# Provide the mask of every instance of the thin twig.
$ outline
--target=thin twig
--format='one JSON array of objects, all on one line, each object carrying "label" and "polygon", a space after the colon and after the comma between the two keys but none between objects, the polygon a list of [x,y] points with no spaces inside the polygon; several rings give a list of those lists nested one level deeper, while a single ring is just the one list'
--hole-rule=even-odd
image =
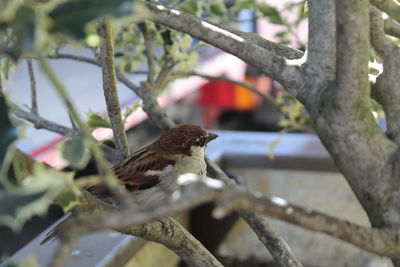
[{"label": "thin twig", "polygon": [[172,59],[166,59],[166,60],[157,77],[155,81],[154,88],[156,89],[157,93],[161,92],[165,87],[171,77],[171,73],[173,72],[174,68],[174,67],[177,63],[178,62],[173,62]]},{"label": "thin twig", "polygon": [[71,113],[71,115],[79,127],[81,132],[86,140],[89,148],[96,162],[104,182],[113,194],[124,204],[129,203],[130,196],[127,192],[118,182],[113,173],[109,167],[107,162],[103,156],[102,152],[93,139],[90,130],[86,124],[84,123],[67,93],[66,89],[64,87],[58,79],[46,60],[42,56],[39,60],[42,69],[54,86],[58,93],[60,97]]},{"label": "thin twig", "polygon": [[[131,90],[137,94],[143,101],[143,107],[146,112],[149,116],[149,119],[162,129],[167,130],[175,125],[173,121],[169,119],[165,112],[163,111],[157,102],[150,93],[147,86],[144,84],[141,86],[137,86],[130,81],[117,67],[116,71],[116,75],[117,79]],[[95,65],[100,66],[100,64],[97,60],[85,57],[72,55],[68,54],[56,54],[55,56],[47,56],[52,59],[69,59],[87,63]]]},{"label": "thin twig", "polygon": [[282,266],[295,267],[299,267],[303,266],[293,253],[288,245],[279,233],[274,229],[272,227],[265,216],[255,215],[252,212],[243,211],[239,212],[240,216],[250,225],[252,225],[253,232],[255,232],[259,239],[268,249],[275,261]]},{"label": "thin twig", "polygon": [[42,117],[31,112],[28,112],[23,110],[15,105],[13,105],[14,113],[14,115],[21,119],[27,120],[33,124],[34,124],[36,129],[45,129],[55,133],[57,133],[63,136],[78,136],[79,132],[75,130],[59,124],[55,122],[47,120]]},{"label": "thin twig", "polygon": [[[29,58],[27,61],[28,70],[30,79],[31,97],[31,110],[34,115],[38,115],[37,95],[36,92],[36,82],[32,62]],[[36,125],[35,126],[36,128]]]},{"label": "thin twig", "polygon": [[205,78],[211,80],[222,80],[226,81],[240,85],[263,98],[264,100],[278,110],[280,109],[279,105],[277,105],[273,97],[267,94],[265,94],[260,91],[254,86],[253,85],[246,82],[240,81],[226,77],[227,76],[216,76],[204,74],[193,71],[191,72],[190,72],[183,76],[196,76]]},{"label": "thin twig", "polygon": [[77,61],[91,64],[99,66],[101,66],[101,62],[95,59],[87,57],[74,55],[70,54],[62,53],[58,53],[53,55],[48,55],[47,58],[52,59],[69,59]]},{"label": "thin twig", "polygon": [[143,38],[144,36],[145,51],[147,62],[148,69],[147,78],[147,82],[152,86],[154,85],[155,77],[155,68],[153,58],[153,51],[152,46],[151,35],[147,25],[148,21],[140,24],[142,30]]}]

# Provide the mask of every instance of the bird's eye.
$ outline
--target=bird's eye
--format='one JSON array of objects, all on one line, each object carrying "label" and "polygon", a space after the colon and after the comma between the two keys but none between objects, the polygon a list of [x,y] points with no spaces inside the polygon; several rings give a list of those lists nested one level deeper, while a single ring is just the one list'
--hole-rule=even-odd
[{"label": "bird's eye", "polygon": [[197,139],[195,144],[197,145],[195,146],[200,146],[200,147],[205,145],[206,139],[207,138],[202,137],[204,138],[201,138]]}]

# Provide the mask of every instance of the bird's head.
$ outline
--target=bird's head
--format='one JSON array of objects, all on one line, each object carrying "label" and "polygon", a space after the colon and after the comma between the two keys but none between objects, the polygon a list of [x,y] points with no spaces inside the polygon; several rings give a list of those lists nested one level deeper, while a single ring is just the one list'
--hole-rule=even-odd
[{"label": "bird's head", "polygon": [[180,154],[188,156],[193,156],[194,151],[204,151],[207,143],[218,137],[218,135],[207,131],[200,127],[200,126],[188,124],[184,124],[172,128],[168,131],[156,142],[158,147],[165,151],[171,153]]}]

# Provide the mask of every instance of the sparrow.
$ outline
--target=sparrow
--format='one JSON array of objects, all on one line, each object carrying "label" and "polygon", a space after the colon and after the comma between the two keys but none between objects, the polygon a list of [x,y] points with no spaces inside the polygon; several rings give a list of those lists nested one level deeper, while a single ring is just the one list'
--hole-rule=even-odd
[{"label": "sparrow", "polygon": [[[121,162],[112,167],[112,169],[120,183],[131,193],[135,202],[140,205],[150,205],[168,201],[174,192],[180,188],[177,182],[177,178],[181,175],[187,173],[193,173],[199,175],[206,175],[205,149],[208,143],[219,136],[207,131],[196,125],[184,124],[172,128],[150,145],[135,152]],[[83,189],[98,198],[112,205],[118,205],[118,202],[104,184],[94,184]],[[70,217],[72,213],[65,215],[50,232],[48,232],[41,245],[56,238],[56,231],[61,222],[66,220]],[[167,229],[168,234],[173,236],[173,229],[168,221],[161,217],[160,221]]]},{"label": "sparrow", "polygon": [[[197,125],[185,124],[174,127],[169,130],[157,140],[148,146],[137,151],[121,162],[111,168],[120,182],[132,195],[136,204],[142,204],[149,205],[168,201],[169,197],[178,189],[177,178],[181,175],[187,173],[193,173],[199,175],[206,175],[205,149],[208,143],[219,136],[207,131]],[[85,188],[88,192],[97,197],[110,204],[118,205],[118,203],[103,183]]]}]

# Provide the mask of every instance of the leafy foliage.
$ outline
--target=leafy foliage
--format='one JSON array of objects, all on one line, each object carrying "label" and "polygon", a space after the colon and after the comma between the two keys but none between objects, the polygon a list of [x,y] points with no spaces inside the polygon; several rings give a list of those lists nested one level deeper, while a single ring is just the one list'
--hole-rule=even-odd
[{"label": "leafy foliage", "polygon": [[[62,172],[50,169],[46,169],[42,164],[35,164],[33,167],[32,174],[24,178],[18,186],[8,187],[0,191],[0,200],[2,204],[0,207],[0,222],[9,226],[14,230],[18,230],[22,227],[26,220],[37,214],[42,214],[46,212],[49,205],[51,203],[62,193],[66,190],[72,188],[73,180],[73,172]],[[70,206],[72,201],[64,202]],[[78,194],[79,191],[73,190],[74,194]]]},{"label": "leafy foliage", "polygon": [[17,138],[17,130],[10,121],[8,111],[8,107],[4,95],[0,95],[0,175],[4,175],[2,170],[8,168],[9,161],[10,155],[7,155],[9,150],[13,143]]},{"label": "leafy foliage", "polygon": [[77,39],[83,39],[85,36],[85,25],[90,22],[100,17],[107,15],[118,17],[125,15],[131,14],[133,10],[133,2],[135,1],[129,0],[73,0],[57,5],[49,14],[49,16],[52,20],[53,24],[52,31],[59,32],[71,36]]},{"label": "leafy foliage", "polygon": [[89,119],[88,119],[87,123],[89,127],[93,129],[98,128],[111,128],[111,124],[108,118],[106,118],[95,112],[90,111],[86,113]]},{"label": "leafy foliage", "polygon": [[311,121],[303,105],[298,101],[291,95],[287,93],[279,93],[276,99],[276,103],[280,108],[281,114],[281,118],[279,122],[279,126],[280,126],[287,131],[306,131],[311,128]]},{"label": "leafy foliage", "polygon": [[77,137],[73,137],[68,139],[61,145],[60,150],[62,157],[67,160],[72,168],[80,169],[84,167],[86,165],[90,158],[89,153],[87,149],[83,140],[83,139]]}]

